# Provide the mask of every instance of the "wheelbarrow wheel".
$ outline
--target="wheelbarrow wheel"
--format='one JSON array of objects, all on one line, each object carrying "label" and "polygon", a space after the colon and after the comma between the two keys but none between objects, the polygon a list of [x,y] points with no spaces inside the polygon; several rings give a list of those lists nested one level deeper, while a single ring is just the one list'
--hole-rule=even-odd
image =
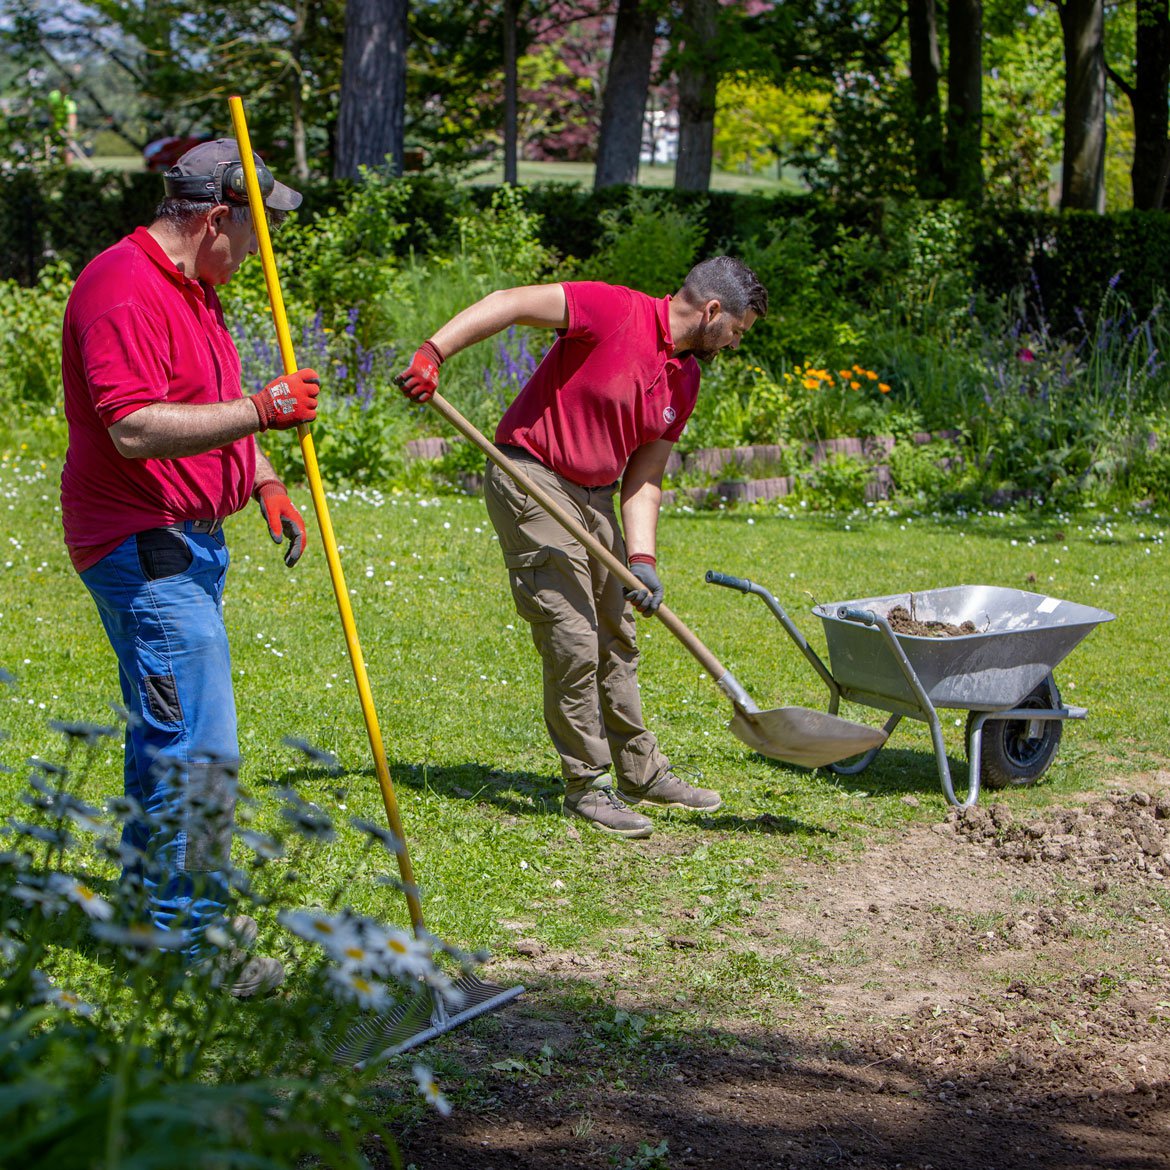
[{"label": "wheelbarrow wheel", "polygon": [[[982,728],[981,783],[989,789],[1001,789],[1014,786],[1024,787],[1035,783],[1049,768],[1061,742],[1063,727],[1062,720],[1046,720],[1034,724],[1024,719],[997,720],[987,719]],[[1051,710],[1061,705],[1061,698],[1054,679],[1051,675],[1015,706],[1026,709]],[[972,725],[979,713],[972,711],[968,716],[966,735],[967,750],[970,756]],[[1032,726],[1039,728],[1039,735],[1034,737],[1029,734]]]}]

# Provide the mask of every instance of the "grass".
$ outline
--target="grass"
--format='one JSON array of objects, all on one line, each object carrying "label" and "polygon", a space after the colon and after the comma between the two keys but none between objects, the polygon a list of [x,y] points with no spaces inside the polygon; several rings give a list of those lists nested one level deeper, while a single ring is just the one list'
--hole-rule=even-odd
[{"label": "grass", "polygon": [[[519,161],[516,175],[521,185],[555,182],[592,188],[595,168],[593,163]],[[783,192],[799,192],[805,189],[793,174],[785,172],[780,175],[744,174],[714,169],[711,175],[711,189],[764,194]],[[85,170],[140,171],[145,167],[140,156],[105,155],[78,159],[76,165]],[[672,187],[674,182],[673,166],[657,164],[644,164],[639,167],[638,185],[644,187]],[[503,166],[495,163],[482,166],[476,165],[469,170],[467,181],[477,185],[500,185],[503,181]]]},{"label": "grass", "polygon": [[[615,842],[559,815],[560,774],[540,717],[539,672],[527,630],[514,612],[481,500],[389,492],[332,492],[331,511],[392,773],[431,930],[455,943],[504,952],[520,937],[604,967],[615,951],[625,959],[620,985],[640,986],[669,969],[679,1011],[692,1020],[712,1011],[752,1016],[799,997],[802,988],[787,962],[808,940],[782,941],[763,953],[749,931],[758,904],[784,895],[788,859],[840,857],[913,819],[938,820],[946,813],[925,726],[905,721],[871,769],[853,779],[804,771],[757,757],[724,730],[729,704],[693,660],[657,623],[641,625],[644,712],[670,757],[723,791],[724,807],[706,819],[655,813],[656,834],[648,843]],[[763,707],[792,703],[824,707],[824,688],[760,602],[703,584],[708,567],[754,578],[771,588],[817,648],[824,648],[810,602],[974,582],[1032,588],[1111,609],[1119,619],[1096,630],[1055,673],[1067,701],[1089,707],[1088,721],[1069,726],[1055,765],[1041,786],[998,796],[1018,809],[1058,803],[1070,793],[1108,785],[1114,775],[1166,767],[1168,714],[1161,670],[1170,648],[1161,606],[1166,570],[1163,519],[1127,515],[927,517],[868,511],[844,518],[797,515],[764,505],[738,511],[666,514],[660,529],[660,562],[671,605],[717,653]],[[225,611],[233,647],[246,785],[258,799],[258,826],[274,824],[275,788],[288,784],[336,817],[340,833],[325,853],[286,862],[302,903],[325,900],[340,886],[356,910],[406,924],[404,901],[368,870],[348,816],[382,821],[382,806],[327,570],[315,529],[303,563],[286,571],[254,508],[227,525],[233,560]],[[15,770],[0,777],[0,814],[16,813],[28,757],[60,758],[63,745],[48,720],[109,722],[118,687],[113,660],[93,607],[60,545],[56,463],[11,450],[0,462],[6,542],[0,561],[0,663],[17,681],[0,689],[0,762]],[[95,801],[120,790],[120,749],[104,748],[86,784]],[[336,754],[343,770],[330,776],[281,742],[290,734]],[[964,777],[961,718],[945,722],[957,782]],[[691,939],[693,949],[666,948],[675,935]],[[310,515],[308,491],[300,488],[293,498]]]}]

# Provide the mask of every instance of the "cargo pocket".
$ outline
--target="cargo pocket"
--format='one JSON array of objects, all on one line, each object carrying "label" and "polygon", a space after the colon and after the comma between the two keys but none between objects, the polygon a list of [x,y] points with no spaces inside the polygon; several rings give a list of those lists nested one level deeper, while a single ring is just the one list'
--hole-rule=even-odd
[{"label": "cargo pocket", "polygon": [[184,717],[178,693],[177,683],[174,673],[165,675],[147,675],[143,677],[143,693],[150,713],[159,723],[180,723]]},{"label": "cargo pocket", "polygon": [[542,592],[551,587],[556,589],[552,582],[549,564],[551,553],[549,548],[543,547],[535,550],[502,554],[508,573],[516,610],[519,616],[529,623],[549,622],[556,619],[556,611],[542,600]]},{"label": "cargo pocket", "polygon": [[146,580],[153,581],[179,575],[191,567],[194,557],[183,532],[165,528],[155,528],[137,534],[136,541],[139,566]]}]

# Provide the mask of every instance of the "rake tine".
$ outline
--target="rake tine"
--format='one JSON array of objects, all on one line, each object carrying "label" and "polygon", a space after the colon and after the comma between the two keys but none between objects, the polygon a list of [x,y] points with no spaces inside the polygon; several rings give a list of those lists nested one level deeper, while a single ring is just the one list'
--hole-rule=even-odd
[{"label": "rake tine", "polygon": [[[426,987],[387,1013],[369,1018],[354,1025],[332,1052],[333,1059],[339,1063],[349,1064],[357,1071],[363,1071],[371,1062],[386,1060],[410,1050],[510,1002],[525,991],[522,985],[507,987],[482,981],[471,974],[454,981],[453,988],[459,993],[450,1006],[441,995]],[[456,1002],[460,1010],[451,1010]]]}]

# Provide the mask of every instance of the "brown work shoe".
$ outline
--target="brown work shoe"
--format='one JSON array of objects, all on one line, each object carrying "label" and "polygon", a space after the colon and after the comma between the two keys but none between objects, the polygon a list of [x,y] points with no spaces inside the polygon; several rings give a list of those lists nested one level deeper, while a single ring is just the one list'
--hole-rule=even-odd
[{"label": "brown work shoe", "polygon": [[626,788],[619,783],[618,791],[622,800],[632,806],[644,804],[665,808],[673,808],[712,813],[722,805],[721,795],[716,791],[690,785],[668,770],[642,788]]},{"label": "brown work shoe", "polygon": [[627,838],[645,838],[651,835],[653,826],[649,819],[631,810],[617,796],[608,781],[598,786],[596,781],[590,786],[578,787],[574,785],[567,788],[563,804],[564,814],[579,816],[601,831]]}]

